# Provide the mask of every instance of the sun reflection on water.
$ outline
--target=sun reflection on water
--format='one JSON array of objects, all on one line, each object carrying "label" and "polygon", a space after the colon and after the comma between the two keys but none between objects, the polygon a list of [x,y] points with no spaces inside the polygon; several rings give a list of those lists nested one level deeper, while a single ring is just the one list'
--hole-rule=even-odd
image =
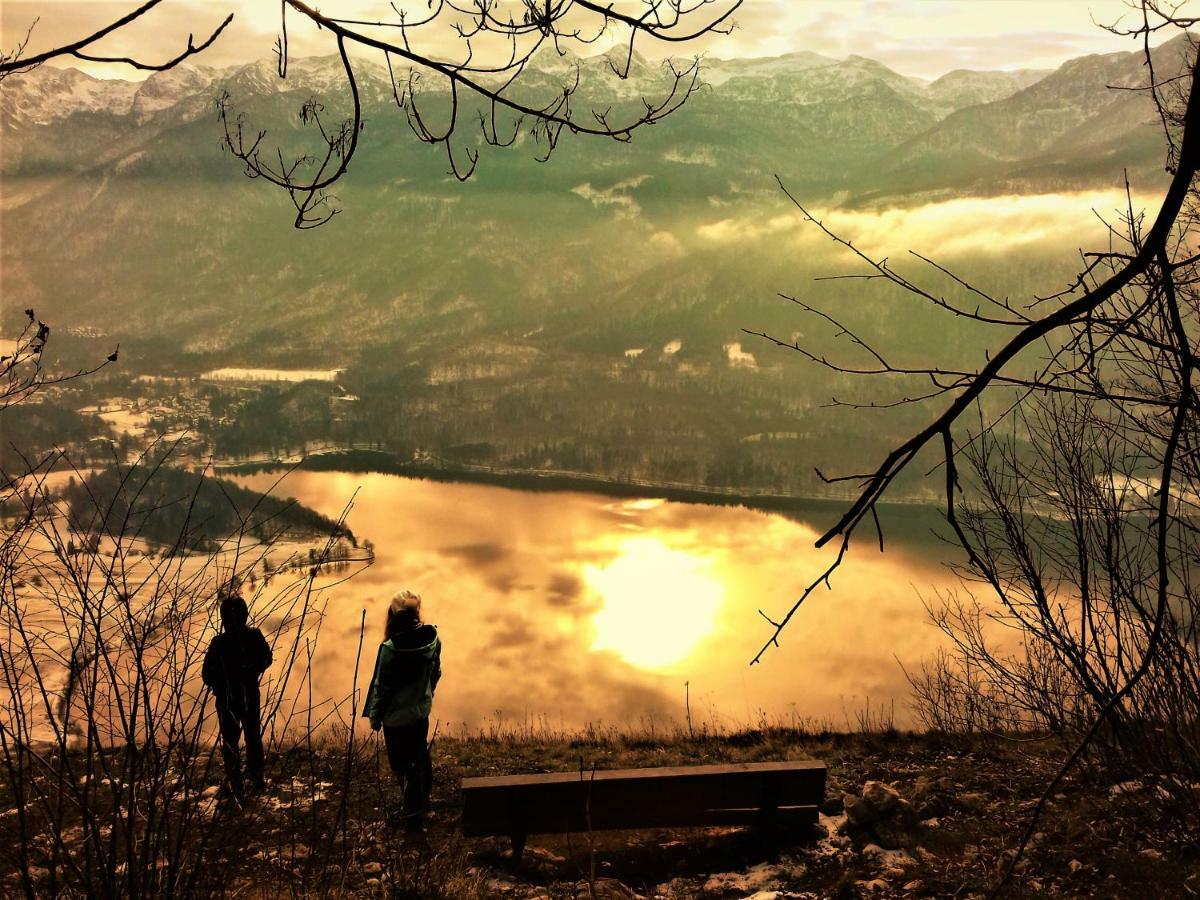
[{"label": "sun reflection on water", "polygon": [[647,670],[666,669],[685,660],[714,629],[725,595],[725,586],[713,575],[711,559],[670,547],[656,538],[640,537],[621,541],[615,559],[603,566],[584,566],[584,582],[603,604],[590,620],[595,632],[592,651],[612,651],[631,665]]}]

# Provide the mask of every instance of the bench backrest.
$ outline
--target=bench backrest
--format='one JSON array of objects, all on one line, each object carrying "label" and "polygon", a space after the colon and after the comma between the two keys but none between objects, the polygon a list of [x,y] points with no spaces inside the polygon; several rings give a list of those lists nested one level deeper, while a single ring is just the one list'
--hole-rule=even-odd
[{"label": "bench backrest", "polygon": [[505,835],[631,828],[700,825],[740,821],[761,810],[769,811],[816,807],[824,797],[826,765],[816,760],[595,771],[473,778],[463,779],[463,831],[467,836]]}]

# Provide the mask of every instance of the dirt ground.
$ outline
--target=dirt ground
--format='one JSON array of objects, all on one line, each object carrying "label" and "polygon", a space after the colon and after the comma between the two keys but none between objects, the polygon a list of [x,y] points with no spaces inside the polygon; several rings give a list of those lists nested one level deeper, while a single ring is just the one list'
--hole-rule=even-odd
[{"label": "dirt ground", "polygon": [[[810,735],[781,730],[716,736],[439,738],[434,747],[435,785],[432,816],[424,839],[407,838],[384,824],[399,795],[381,756],[372,749],[348,774],[335,754],[287,753],[270,761],[267,790],[242,811],[219,809],[212,785],[204,813],[219,825],[220,847],[212,850],[212,866],[228,866],[228,895],[255,897],[540,897],[665,898],[972,897],[988,895],[1060,756],[1058,747],[892,733]],[[787,832],[777,854],[753,828],[712,828],[531,836],[521,866],[512,865],[506,839],[465,839],[459,832],[461,778],[482,775],[687,764],[817,758],[828,763],[828,788],[818,828]],[[1200,895],[1200,848],[1166,834],[1141,784],[1085,769],[1066,781],[1049,806],[1005,896],[1168,898]],[[855,807],[870,781],[912,810],[912,827],[901,841],[881,839],[871,828],[848,827],[845,804]]]}]

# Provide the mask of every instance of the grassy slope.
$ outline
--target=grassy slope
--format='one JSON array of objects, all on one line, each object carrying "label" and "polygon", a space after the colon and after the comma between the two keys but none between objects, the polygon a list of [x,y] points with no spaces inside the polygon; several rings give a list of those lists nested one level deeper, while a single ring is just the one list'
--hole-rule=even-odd
[{"label": "grassy slope", "polygon": [[[771,878],[782,896],[980,896],[993,881],[1001,854],[1012,845],[1059,755],[1040,745],[900,734],[888,731],[853,734],[811,733],[779,729],[724,735],[648,732],[598,731],[573,735],[514,730],[436,739],[434,810],[426,844],[402,841],[381,823],[398,795],[377,742],[360,746],[348,776],[342,750],[329,744],[311,753],[303,747],[271,756],[267,793],[242,813],[222,813],[209,864],[239,896],[586,897],[592,861],[586,834],[532,837],[522,869],[511,869],[505,840],[466,840],[457,834],[460,778],[475,775],[738,761],[819,758],[830,764],[825,824],[837,826],[842,791],[858,794],[868,779],[891,782],[914,803],[926,825],[918,848],[909,858],[881,856],[841,835],[790,835],[780,858],[772,864],[755,832],[738,829],[651,830],[593,835],[597,897],[728,897],[753,895],[754,879]],[[1051,806],[1009,896],[1148,897],[1191,896],[1200,886],[1200,870],[1195,853],[1155,838],[1147,813],[1135,795],[1110,802],[1111,775],[1098,771],[1071,779]],[[0,829],[13,828],[13,816],[4,816]],[[206,776],[216,783],[219,760]],[[346,826],[339,827],[345,797]]]}]

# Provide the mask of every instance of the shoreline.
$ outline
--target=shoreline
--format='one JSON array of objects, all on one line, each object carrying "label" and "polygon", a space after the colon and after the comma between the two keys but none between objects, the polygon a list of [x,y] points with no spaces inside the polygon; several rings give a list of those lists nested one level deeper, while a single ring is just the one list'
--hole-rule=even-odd
[{"label": "shoreline", "polygon": [[[366,449],[344,449],[318,452],[294,461],[266,460],[214,463],[213,472],[220,475],[246,475],[292,469],[317,472],[328,471],[370,474],[384,474],[445,483],[481,484],[535,492],[574,492],[624,498],[659,498],[675,502],[719,506],[739,506],[751,509],[782,514],[820,511],[839,512],[853,499],[848,495],[843,498],[748,492],[694,485],[672,484],[639,479],[621,480],[612,477],[578,472],[498,469],[460,465],[426,464],[402,461],[389,451]],[[882,501],[878,506],[911,516],[933,513],[940,515],[940,507],[925,500],[901,500]]]}]

